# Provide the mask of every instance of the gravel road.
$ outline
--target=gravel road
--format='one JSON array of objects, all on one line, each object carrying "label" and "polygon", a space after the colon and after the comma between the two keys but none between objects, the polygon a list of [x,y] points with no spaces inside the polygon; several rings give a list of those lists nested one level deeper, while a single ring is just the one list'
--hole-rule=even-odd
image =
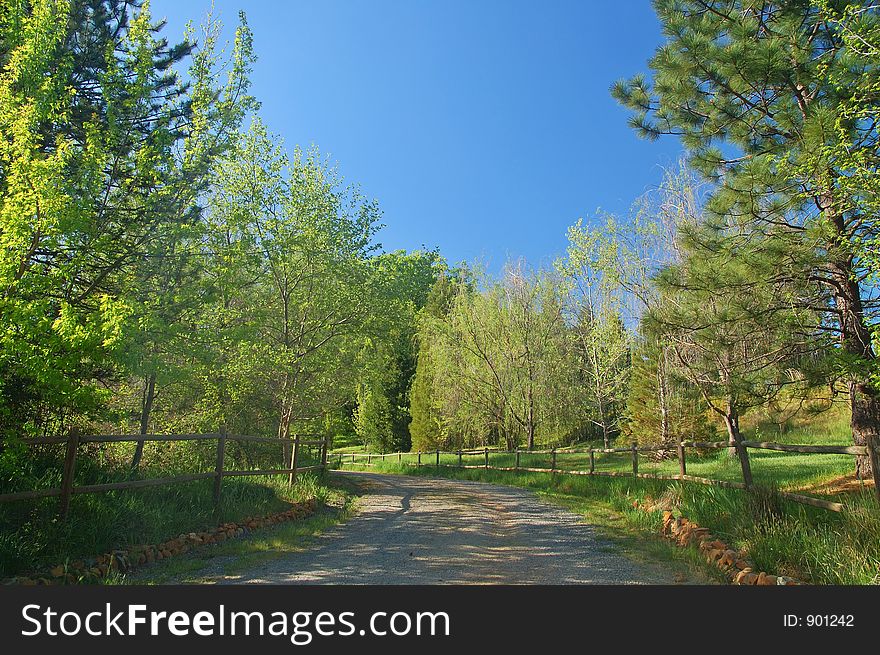
[{"label": "gravel road", "polygon": [[637,564],[614,550],[613,544],[597,535],[596,530],[576,514],[543,501],[527,490],[475,482],[364,473],[336,473],[357,483],[366,493],[360,500],[359,511],[353,518],[322,533],[308,549],[276,559],[222,582],[231,583],[338,584],[668,584],[686,582],[660,565]]}]

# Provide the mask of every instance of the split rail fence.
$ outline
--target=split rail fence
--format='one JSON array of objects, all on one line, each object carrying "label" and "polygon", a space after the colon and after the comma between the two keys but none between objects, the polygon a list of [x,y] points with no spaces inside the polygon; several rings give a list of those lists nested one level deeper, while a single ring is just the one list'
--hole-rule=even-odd
[{"label": "split rail fence", "polygon": [[[310,471],[326,469],[329,443],[328,437],[318,438],[313,435],[304,435],[285,438],[230,434],[223,432],[201,434],[149,435],[81,435],[72,430],[68,436],[56,437],[44,437],[21,440],[27,446],[66,444],[61,487],[0,494],[0,503],[59,496],[59,514],[62,520],[67,519],[72,495],[79,494],[99,493],[115,490],[133,489],[189,482],[206,479],[213,479],[213,503],[215,512],[220,508],[223,478],[263,475],[288,475],[288,486],[292,486],[297,474]],[[139,442],[178,442],[216,440],[216,463],[213,471],[154,478],[136,479],[106,483],[75,486],[74,481],[79,445],[90,443]],[[226,446],[227,441],[291,444],[290,459],[286,468],[246,470],[225,470]],[[320,464],[299,467],[298,460],[301,446],[318,446],[320,450]]]},{"label": "split rail fence", "polygon": [[[530,450],[500,451],[487,448],[452,451],[439,450],[415,453],[417,467],[426,466],[505,471],[518,471],[590,476],[631,477],[674,481],[679,480],[708,485],[739,489],[749,489],[744,482],[722,480],[694,476],[687,473],[686,448],[705,449],[736,448],[728,442],[711,442],[681,441],[677,447],[679,474],[671,475],[639,472],[639,454],[670,450],[668,446],[639,446],[635,442],[629,447],[607,448],[555,448],[548,450]],[[769,442],[743,441],[739,443],[748,455],[748,449],[754,449],[806,454],[836,454],[870,458],[876,472],[880,467],[880,457],[866,446],[804,445],[794,445]],[[347,464],[363,466],[374,466],[376,461],[384,461],[388,458],[396,458],[399,463],[404,463],[404,457],[411,458],[414,453],[333,453],[339,468]],[[847,508],[844,504],[786,491],[778,491],[779,495],[791,501],[840,513]],[[595,457],[600,454],[631,455],[631,471],[607,471],[597,470]],[[557,467],[557,454],[589,454],[589,470],[584,470],[561,468]],[[551,455],[551,468],[521,466],[521,455]],[[514,458],[514,466],[496,466],[490,464],[490,453],[507,455]],[[482,456],[483,462],[479,464],[464,464],[464,457]],[[457,456],[457,463],[441,463],[441,455]],[[875,487],[875,493],[880,494],[880,487]]]}]

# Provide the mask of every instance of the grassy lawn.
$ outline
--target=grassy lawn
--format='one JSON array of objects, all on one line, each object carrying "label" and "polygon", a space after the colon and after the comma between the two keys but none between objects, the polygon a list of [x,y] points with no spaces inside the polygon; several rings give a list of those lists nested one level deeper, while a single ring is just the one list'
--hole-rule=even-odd
[{"label": "grassy lawn", "polygon": [[368,450],[364,445],[361,439],[355,434],[338,434],[332,437],[332,444],[331,453],[366,453]]},{"label": "grassy lawn", "polygon": [[[808,492],[822,484],[853,472],[853,458],[847,455],[803,454],[750,450],[750,457],[754,479],[757,484],[775,485],[781,490]],[[729,456],[724,450],[697,456],[692,451],[687,463],[688,473],[696,476],[731,481],[741,481],[742,477],[738,459]],[[630,453],[615,454],[595,454],[596,471],[631,472],[632,462]],[[639,472],[672,475],[679,473],[678,463],[675,459],[655,462],[641,454],[639,461]],[[580,453],[557,453],[556,465],[559,470],[589,470],[589,455]],[[532,454],[524,452],[520,456],[520,467],[551,469],[552,459],[551,454]],[[398,455],[371,456],[370,464],[400,464],[416,467],[418,454],[405,453],[398,459]],[[508,453],[489,453],[489,465],[497,467],[514,467],[515,455]],[[479,466],[485,464],[485,455],[463,455],[462,465]],[[422,453],[421,468],[433,469],[437,461],[436,453]],[[442,466],[458,466],[458,455],[441,453],[439,461]],[[367,463],[366,455],[353,459],[349,457],[341,460],[345,467]],[[338,468],[341,458],[331,456],[330,462]],[[870,496],[870,489],[866,489],[866,494]]]}]

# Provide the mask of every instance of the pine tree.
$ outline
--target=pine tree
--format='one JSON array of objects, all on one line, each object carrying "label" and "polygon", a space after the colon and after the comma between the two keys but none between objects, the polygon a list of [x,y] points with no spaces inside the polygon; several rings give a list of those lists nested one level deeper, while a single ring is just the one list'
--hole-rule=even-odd
[{"label": "pine tree", "polygon": [[[838,202],[848,174],[846,166],[822,155],[830,135],[845,134],[852,144],[860,138],[857,121],[848,120],[842,111],[863,81],[865,67],[852,60],[838,26],[807,0],[756,3],[745,0],[656,0],[654,4],[666,38],[650,62],[653,80],[640,76],[615,85],[611,92],[635,112],[630,122],[642,136],[679,135],[694,166],[718,184],[707,205],[710,212],[740,223],[750,238],[761,238],[763,265],[755,269],[754,285],[802,285],[794,301],[816,314],[812,325],[836,332],[839,347],[830,348],[820,339],[816,345],[836,360],[828,369],[830,375],[845,371],[851,400],[853,442],[880,448],[880,392],[872,379],[878,364],[870,330],[878,310],[870,287],[864,284],[868,272],[857,255],[861,243],[874,241],[879,229],[877,214]],[[864,457],[856,465],[863,475],[872,468]],[[827,2],[839,10],[863,2]],[[764,319],[773,322],[773,307],[768,307]],[[864,8],[876,16],[877,8]],[[810,328],[804,336],[814,338]]]}]

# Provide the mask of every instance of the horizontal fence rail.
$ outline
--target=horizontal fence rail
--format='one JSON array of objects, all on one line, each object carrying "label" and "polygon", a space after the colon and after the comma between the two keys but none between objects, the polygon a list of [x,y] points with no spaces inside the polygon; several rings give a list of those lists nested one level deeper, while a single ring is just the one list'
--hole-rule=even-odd
[{"label": "horizontal fence rail", "polygon": [[[223,478],[264,475],[288,475],[288,486],[292,485],[297,474],[310,471],[327,470],[329,438],[315,435],[299,435],[287,438],[232,434],[222,432],[198,434],[84,435],[73,431],[67,436],[24,439],[19,442],[27,446],[66,444],[61,487],[0,494],[0,503],[60,496],[59,513],[63,521],[68,515],[71,495],[151,487],[209,479],[214,479],[213,500],[215,512],[219,510]],[[213,471],[156,478],[128,480],[116,482],[75,486],[73,482],[75,473],[78,447],[82,444],[90,443],[210,441],[216,440],[216,463]],[[286,468],[244,470],[225,470],[225,449],[227,441],[290,444],[290,459]],[[299,451],[302,446],[312,446],[320,448],[320,465],[298,466]]]},{"label": "horizontal fence rail", "polygon": [[[424,466],[546,473],[582,476],[622,477],[689,482],[726,488],[745,490],[749,488],[744,482],[713,479],[687,474],[685,450],[689,448],[700,450],[737,448],[736,444],[725,442],[682,441],[672,446],[639,446],[635,443],[628,447],[604,448],[564,447],[540,450],[524,450],[506,451],[486,448],[451,451],[434,450],[430,451],[383,453],[333,453],[337,465],[354,464],[361,466],[375,466],[375,460],[384,461],[390,457],[403,464],[403,457],[414,458],[416,467]],[[747,453],[749,449],[808,454],[836,454],[863,457],[872,455],[868,446],[847,445],[798,445],[753,441],[740,441],[739,446]],[[680,470],[678,474],[639,473],[639,454],[659,451],[676,452]],[[777,491],[780,496],[793,502],[837,512],[845,511],[845,504],[787,491]],[[630,455],[632,459],[632,471],[596,471],[596,454]],[[557,454],[589,454],[590,470],[565,469],[557,467]],[[551,467],[524,466],[520,464],[522,455],[551,455]],[[504,454],[515,458],[515,466],[500,466],[490,465],[489,454]],[[468,456],[481,456],[485,460],[479,464],[465,464],[463,458]],[[457,463],[441,463],[441,456],[457,456]],[[880,494],[880,490],[875,490],[875,494]]]}]

